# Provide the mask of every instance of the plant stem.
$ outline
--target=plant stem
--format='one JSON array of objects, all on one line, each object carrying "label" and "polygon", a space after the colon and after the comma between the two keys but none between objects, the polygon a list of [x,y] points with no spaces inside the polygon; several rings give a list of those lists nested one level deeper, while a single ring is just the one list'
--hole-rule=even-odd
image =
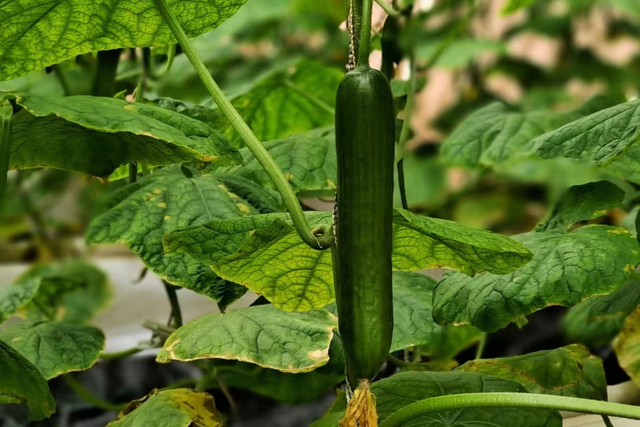
[{"label": "plant stem", "polygon": [[97,53],[97,69],[94,83],[92,93],[95,96],[112,97],[115,93],[115,80],[120,56],[122,49],[113,49],[115,50],[101,51]]},{"label": "plant stem", "polygon": [[476,360],[482,359],[482,355],[483,355],[487,340],[487,335],[485,334],[479,342],[477,348],[476,352],[475,359]]},{"label": "plant stem", "polygon": [[432,412],[455,409],[475,408],[480,407],[484,408],[491,407],[502,408],[507,407],[561,410],[584,413],[615,416],[634,419],[640,419],[640,407],[600,401],[562,396],[522,393],[470,393],[463,394],[440,396],[427,399],[411,404],[397,411],[380,423],[380,427],[399,427],[404,425],[409,421],[418,417]]},{"label": "plant stem", "polygon": [[129,176],[128,178],[129,184],[133,184],[133,183],[137,182],[137,177],[138,171],[137,166],[137,162],[133,161],[129,163]]},{"label": "plant stem", "polygon": [[84,401],[91,404],[96,407],[109,411],[119,412],[124,408],[125,404],[115,404],[106,401],[94,395],[86,389],[74,378],[70,375],[65,375],[63,378],[68,386]]},{"label": "plant stem", "polygon": [[333,238],[330,227],[322,228],[312,231],[308,223],[297,198],[287,180],[273,159],[245,122],[237,111],[225,96],[223,92],[212,77],[206,67],[193,48],[180,24],[168,8],[165,0],[155,0],[156,5],[164,19],[181,46],[185,54],[190,61],[214,101],[244,142],[247,147],[269,176],[280,194],[289,213],[293,224],[301,238],[306,244],[315,249],[327,249],[333,244]]},{"label": "plant stem", "polygon": [[398,183],[403,209],[408,210],[408,202],[406,194],[406,189],[404,169],[404,164],[405,146],[409,139],[411,126],[411,120],[415,104],[416,78],[417,73],[416,66],[416,61],[411,54],[410,66],[409,88],[407,94],[407,99],[404,114],[404,120],[400,136],[397,144],[396,163],[398,178]]},{"label": "plant stem", "polygon": [[606,427],[614,427],[614,426],[609,417],[605,415],[602,415],[603,422],[605,423]]},{"label": "plant stem", "polygon": [[375,1],[389,16],[396,17],[400,16],[400,12],[396,10],[389,4],[384,0],[375,0]]},{"label": "plant stem", "polygon": [[72,93],[65,73],[62,69],[60,65],[54,65],[53,67],[53,71],[57,78],[63,90],[63,95],[66,96],[70,96]]},{"label": "plant stem", "polygon": [[165,288],[171,307],[172,314],[173,320],[173,327],[177,329],[181,327],[183,324],[181,309],[176,290],[175,286],[163,280],[163,284]]},{"label": "plant stem", "polygon": [[372,26],[372,14],[373,0],[360,0],[361,6],[361,10],[354,10],[354,13],[361,13],[359,33],[356,33],[356,43],[358,47],[355,52],[358,52],[357,63],[358,66],[368,66],[369,64],[370,45]]},{"label": "plant stem", "polygon": [[407,197],[406,192],[406,187],[404,169],[404,159],[402,158],[398,160],[397,164],[398,184],[400,193],[401,201],[403,209],[407,210],[409,209]]},{"label": "plant stem", "polygon": [[142,352],[145,349],[137,347],[132,348],[121,351],[108,353],[104,352],[100,354],[100,359],[109,360],[114,360],[122,358]]},{"label": "plant stem", "polygon": [[4,203],[4,196],[6,189],[8,177],[8,172],[10,163],[11,147],[11,121],[13,113],[13,108],[10,102],[6,100],[0,100],[0,211],[2,210]]}]

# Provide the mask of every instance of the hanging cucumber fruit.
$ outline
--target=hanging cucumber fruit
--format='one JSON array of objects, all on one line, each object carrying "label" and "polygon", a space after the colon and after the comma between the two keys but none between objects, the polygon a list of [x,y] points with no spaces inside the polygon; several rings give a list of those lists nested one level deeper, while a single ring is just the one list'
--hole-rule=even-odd
[{"label": "hanging cucumber fruit", "polygon": [[[369,381],[373,379],[388,357],[393,331],[392,276],[391,260],[395,134],[395,109],[389,81],[381,72],[370,68],[366,59],[352,65],[353,69],[346,74],[338,89],[336,108],[336,144],[338,168],[337,209],[335,220],[336,249],[334,255],[334,273],[341,339],[344,345],[349,386],[355,389],[341,426],[353,426],[357,420],[359,427],[377,425],[375,401],[369,389]],[[356,0],[352,9],[357,14]],[[360,50],[366,47],[360,44]]]}]

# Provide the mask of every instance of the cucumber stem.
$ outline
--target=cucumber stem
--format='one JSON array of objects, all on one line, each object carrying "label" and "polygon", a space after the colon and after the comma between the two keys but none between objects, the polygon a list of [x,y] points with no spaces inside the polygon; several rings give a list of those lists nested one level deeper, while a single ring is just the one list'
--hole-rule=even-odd
[{"label": "cucumber stem", "polygon": [[588,399],[551,395],[523,393],[469,393],[434,397],[413,403],[397,411],[380,423],[380,427],[399,427],[416,418],[432,412],[446,410],[485,407],[503,408],[507,407],[520,408],[549,409],[621,417],[635,419],[640,419],[640,408],[634,406]]},{"label": "cucumber stem", "polygon": [[400,12],[393,8],[393,6],[387,3],[386,0],[375,0],[375,1],[388,15],[392,17],[396,17],[400,16]]},{"label": "cucumber stem", "polygon": [[[303,241],[310,247],[320,250],[329,248],[333,242],[333,238],[330,227],[312,230],[305,217],[299,202],[287,180],[273,159],[236,110],[212,77],[206,67],[193,48],[180,24],[168,7],[165,0],[155,0],[156,6],[174,35],[217,106],[240,136],[249,150],[265,170],[273,182],[276,188],[281,195],[294,226]],[[373,0],[364,0],[369,3]]]},{"label": "cucumber stem", "polygon": [[359,37],[356,37],[356,43],[359,47],[355,50],[358,51],[357,66],[369,66],[370,43],[372,27],[372,16],[373,0],[360,0],[361,4],[361,8],[354,8],[353,13],[361,13],[360,19],[355,21],[360,23],[359,33]]}]

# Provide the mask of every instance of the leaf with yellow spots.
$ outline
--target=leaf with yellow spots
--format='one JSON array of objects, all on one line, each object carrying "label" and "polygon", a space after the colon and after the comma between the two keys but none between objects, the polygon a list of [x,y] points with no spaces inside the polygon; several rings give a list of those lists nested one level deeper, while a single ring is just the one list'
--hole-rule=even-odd
[{"label": "leaf with yellow spots", "polygon": [[[588,225],[572,229],[572,222],[592,218],[596,212],[613,207],[615,200],[621,201],[621,192],[609,183],[593,183],[571,188],[548,219],[533,232],[513,237],[529,248],[534,255],[530,263],[507,275],[486,273],[471,277],[457,273],[447,274],[434,290],[434,318],[440,323],[471,324],[487,332],[492,332],[504,327],[522,316],[527,315],[551,305],[572,306],[593,296],[608,294],[622,286],[632,267],[637,266],[640,261],[640,248],[636,239],[624,228],[599,225]],[[607,197],[606,192],[612,193],[613,197]]]},{"label": "leaf with yellow spots", "polygon": [[174,332],[167,340],[156,358],[159,363],[166,363],[173,360],[182,361],[218,358],[252,363],[262,367],[292,373],[308,372],[326,364],[329,360],[329,349],[334,333],[337,328],[337,317],[325,310],[320,310],[303,313],[290,313],[282,311],[271,305],[261,305],[229,311],[223,314],[212,314],[201,317],[186,324]]},{"label": "leaf with yellow spots", "polygon": [[134,161],[153,166],[198,161],[229,165],[241,163],[241,156],[225,137],[204,123],[175,112],[148,104],[133,104],[118,99],[83,96],[61,97],[23,96],[16,98],[16,102],[24,108],[12,119],[12,147],[10,168],[17,169],[48,167],[82,173],[107,178],[121,165]]},{"label": "leaf with yellow spots", "polygon": [[518,356],[492,359],[482,359],[470,361],[457,368],[455,371],[476,372],[516,382],[520,384],[532,393],[574,397],[599,400],[607,400],[607,385],[602,360],[590,354],[586,348],[580,345],[575,344],[551,350],[545,350]]},{"label": "leaf with yellow spots", "polygon": [[223,308],[244,294],[245,288],[222,280],[206,265],[185,254],[165,254],[161,241],[164,235],[186,226],[201,224],[214,220],[236,218],[244,215],[258,213],[249,203],[232,193],[211,173],[203,173],[175,165],[158,171],[113,193],[105,202],[105,210],[93,219],[86,233],[87,240],[90,244],[109,243],[123,243],[136,253],[150,270],[170,283],[187,288],[214,299]]},{"label": "leaf with yellow spots", "polygon": [[134,427],[143,426],[166,427],[224,427],[224,416],[216,409],[214,397],[207,393],[197,392],[187,389],[153,390],[150,394],[141,399],[131,402],[119,415],[117,419],[109,423],[108,427]]}]

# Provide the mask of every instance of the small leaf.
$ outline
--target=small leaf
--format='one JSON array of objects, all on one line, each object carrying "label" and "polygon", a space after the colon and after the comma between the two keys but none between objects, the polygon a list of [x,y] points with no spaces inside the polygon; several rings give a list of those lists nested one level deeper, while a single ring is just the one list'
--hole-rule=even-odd
[{"label": "small leaf", "polygon": [[[305,311],[324,307],[335,300],[331,255],[329,251],[317,251],[308,247],[301,239],[291,224],[288,214],[269,214],[217,221],[177,231],[165,236],[164,241],[167,253],[187,253],[200,262],[210,265],[220,277],[241,284],[262,295],[279,308],[289,311]],[[501,273],[512,271],[530,259],[531,253],[522,245],[511,239],[482,230],[475,230],[449,221],[418,216],[407,211],[397,210],[394,215],[393,267],[398,270],[418,270],[438,267],[459,269],[470,274],[482,271],[491,271]],[[313,212],[306,215],[312,228],[331,224],[331,212]]]},{"label": "small leaf", "polygon": [[325,310],[321,310],[305,313],[290,313],[284,312],[270,305],[260,305],[231,311],[227,313],[206,315],[188,323],[180,328],[169,337],[157,357],[157,362],[166,363],[172,360],[185,361],[214,358],[249,362],[263,367],[291,373],[308,372],[326,364],[329,359],[329,347],[337,326],[337,318]]},{"label": "small leaf", "polygon": [[458,353],[481,339],[484,334],[476,328],[468,326],[457,327],[452,325],[441,326],[435,323],[432,316],[432,294],[437,282],[424,274],[405,272],[394,272],[393,279],[394,321],[393,339],[390,352],[397,351],[413,346],[419,345],[421,352],[435,359],[444,360],[455,357]]},{"label": "small leaf", "polygon": [[2,374],[2,381],[0,381],[0,398],[4,397],[8,398],[0,403],[15,403],[16,401],[25,402],[28,406],[31,412],[31,420],[40,420],[50,417],[55,411],[55,403],[48,386],[46,380],[40,372],[34,365],[3,341],[0,341],[0,371]]},{"label": "small leaf", "polygon": [[[487,332],[493,332],[524,316],[551,305],[572,306],[590,297],[609,293],[617,289],[640,261],[640,250],[637,240],[624,228],[595,225],[588,225],[568,231],[566,221],[562,227],[519,235],[514,238],[525,245],[535,254],[531,262],[510,274],[498,275],[487,273],[472,277],[457,273],[449,274],[439,283],[434,292],[434,317],[438,323],[471,324]],[[583,198],[579,207],[567,207],[555,211],[554,217],[564,221],[595,216],[595,212],[588,213],[585,209],[600,209],[599,202]],[[569,193],[581,194],[585,197],[599,197],[599,191],[582,191],[588,187],[595,190],[602,187],[589,185],[578,188],[572,188]],[[610,206],[610,200],[601,200],[602,205]]]},{"label": "small leaf", "polygon": [[[333,124],[334,120],[335,95],[339,84],[344,74],[342,70],[325,66],[313,60],[300,60],[294,64],[278,67],[257,82],[246,92],[231,98],[231,102],[260,141],[272,141]],[[241,138],[219,111],[215,122],[208,121],[212,127],[221,131],[237,148],[244,145]]]},{"label": "small leaf", "polygon": [[0,323],[4,322],[4,321],[33,299],[39,288],[40,284],[40,280],[29,280],[10,285],[0,286]]},{"label": "small leaf", "polygon": [[501,103],[493,103],[475,112],[466,118],[444,142],[442,148],[443,159],[450,165],[474,168],[497,165],[518,156],[526,154],[525,150],[532,139],[564,124],[611,105],[611,100],[603,96],[593,98],[583,106],[576,110],[563,113],[552,111],[537,111],[523,112]]},{"label": "small leaf", "polygon": [[588,183],[584,185],[571,187],[556,206],[549,217],[541,224],[537,228],[538,231],[543,231],[547,229],[558,228],[569,229],[573,224],[583,221],[594,219],[604,215],[605,211],[621,205],[624,199],[625,195],[624,191],[614,184],[606,181]]},{"label": "small leaf", "polygon": [[[337,176],[337,168],[335,146],[335,133],[333,128],[320,128],[283,139],[264,143],[265,147],[290,183],[296,193],[304,193],[316,195],[328,195],[333,196],[336,188]],[[234,166],[223,169],[226,173],[240,176],[251,180],[267,188],[274,189],[273,182],[260,164],[247,148],[240,149],[243,159],[243,166]]]},{"label": "small leaf", "polygon": [[[412,372],[399,373],[374,383],[371,389],[376,398],[378,415],[380,423],[396,411],[415,402],[438,396],[468,393],[515,392],[526,392],[520,385],[512,381],[470,372]],[[489,425],[495,427],[561,427],[562,420],[558,412],[544,409],[498,408],[469,408],[434,412],[406,426],[463,427]],[[337,401],[326,416],[315,422],[311,427],[329,427],[334,420],[343,413],[344,404]],[[344,399],[341,394],[337,399]]]},{"label": "small leaf", "polygon": [[345,363],[342,345],[338,337],[334,336],[329,349],[329,360],[326,365],[307,373],[287,373],[272,369],[263,368],[254,364],[237,362],[216,361],[216,368],[221,380],[231,389],[241,389],[282,402],[296,404],[314,401],[324,396],[334,387],[345,380]]},{"label": "small leaf", "polygon": [[578,342],[593,348],[599,348],[610,344],[622,328],[626,318],[640,305],[640,284],[635,277],[631,277],[626,284],[611,294],[591,298],[571,308],[563,320],[562,325],[565,336],[572,342]]},{"label": "small leaf", "polygon": [[135,427],[142,426],[165,427],[224,427],[224,419],[222,414],[216,410],[214,397],[206,393],[201,393],[186,389],[172,389],[159,391],[154,389],[148,396],[130,403],[119,415],[117,419],[109,423],[107,427]]},{"label": "small leaf", "polygon": [[[102,0],[98,3],[88,3],[83,0],[45,1],[38,0],[15,0],[3,5],[0,11],[0,33],[4,35],[0,47],[0,80],[8,80],[58,63],[84,53],[128,47],[163,46],[176,41],[152,0],[144,0],[133,2],[122,2],[118,0]],[[209,0],[203,1],[187,0],[183,1],[169,1],[168,5],[181,24],[188,37],[193,37],[214,29],[234,14],[246,0]]]},{"label": "small leaf", "polygon": [[586,348],[576,344],[556,349],[536,352],[519,356],[491,359],[484,359],[469,361],[455,370],[457,371],[476,372],[517,382],[527,389],[531,393],[576,397],[588,399],[607,400],[607,386],[601,359],[590,354]]},{"label": "small leaf", "polygon": [[36,264],[20,276],[17,283],[23,283],[27,281],[40,280],[40,285],[37,293],[30,303],[24,306],[19,312],[31,320],[47,320],[51,318],[73,323],[87,323],[102,309],[108,304],[112,293],[110,284],[104,272],[88,262],[80,260],[70,260],[64,262],[48,264]]},{"label": "small leaf", "polygon": [[196,160],[204,162],[217,162],[223,165],[242,162],[239,154],[222,135],[202,122],[158,107],[110,98],[83,96],[55,97],[22,96],[15,99],[24,109],[13,117],[11,168],[18,169],[41,167],[49,167],[88,174],[106,178],[121,165],[133,161],[137,161],[154,165],[166,165]]},{"label": "small leaf", "polygon": [[179,165],[165,168],[113,193],[105,203],[106,210],[93,219],[86,233],[87,243],[92,244],[121,242],[125,244],[136,253],[152,272],[171,283],[187,288],[216,300],[224,306],[245,294],[243,288],[226,283],[216,276],[210,268],[183,254],[165,254],[162,245],[162,236],[179,228],[224,218],[234,218],[253,211],[250,205],[230,192],[210,173],[200,174],[190,170],[194,177],[187,178]]},{"label": "small leaf", "polygon": [[0,339],[8,344],[37,367],[45,378],[49,380],[63,374],[74,371],[82,371],[91,368],[97,361],[101,352],[104,348],[105,337],[99,329],[93,327],[61,322],[19,322],[0,331]]},{"label": "small leaf", "polygon": [[640,339],[637,338],[640,336],[640,308],[636,308],[626,319],[620,333],[614,341],[614,349],[620,366],[638,387],[640,384]]},{"label": "small leaf", "polygon": [[531,150],[543,158],[547,159],[561,156],[569,158],[585,158],[597,165],[605,165],[620,157],[638,140],[640,120],[640,115],[638,111],[640,100],[635,100],[596,112],[586,117],[576,120],[537,138],[531,142]]}]

